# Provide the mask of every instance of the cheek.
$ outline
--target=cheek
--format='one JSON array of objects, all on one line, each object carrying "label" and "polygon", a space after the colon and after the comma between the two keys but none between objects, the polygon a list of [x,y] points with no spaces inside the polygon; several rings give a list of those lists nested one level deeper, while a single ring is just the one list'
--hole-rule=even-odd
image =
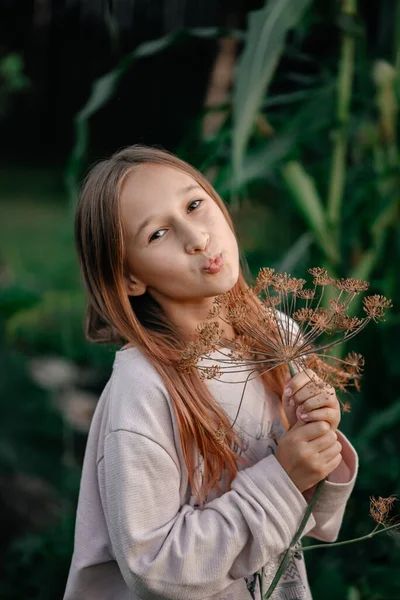
[{"label": "cheek", "polygon": [[229,248],[232,259],[235,263],[235,266],[237,262],[237,267],[239,270],[239,250],[237,240],[234,234],[228,226],[228,230],[226,234],[226,237],[228,241],[228,248]]},{"label": "cheek", "polygon": [[145,282],[151,285],[156,286],[161,284],[168,287],[174,282],[178,274],[182,275],[183,265],[179,263],[179,256],[177,252],[169,251],[164,244],[163,247],[158,248],[141,257],[139,256],[135,262],[137,275],[141,277]]}]

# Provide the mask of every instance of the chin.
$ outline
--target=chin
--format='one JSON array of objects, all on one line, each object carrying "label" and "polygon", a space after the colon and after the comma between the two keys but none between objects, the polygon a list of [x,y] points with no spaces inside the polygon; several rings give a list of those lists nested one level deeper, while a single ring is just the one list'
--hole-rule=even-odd
[{"label": "chin", "polygon": [[233,287],[237,282],[239,278],[240,272],[240,266],[238,261],[236,264],[235,262],[234,268],[231,269],[230,273],[231,287]]},{"label": "chin", "polygon": [[220,293],[224,293],[230,291],[236,284],[238,280],[239,276],[239,270],[237,273],[233,274],[231,273],[222,284],[221,287],[224,287],[223,288]]}]

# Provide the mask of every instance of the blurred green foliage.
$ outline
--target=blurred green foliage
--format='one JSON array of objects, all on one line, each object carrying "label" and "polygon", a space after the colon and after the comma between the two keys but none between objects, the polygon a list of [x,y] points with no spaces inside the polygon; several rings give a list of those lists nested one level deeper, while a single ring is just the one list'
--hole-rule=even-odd
[{"label": "blurred green foliage", "polygon": [[[341,426],[360,454],[360,474],[343,523],[340,539],[361,536],[374,528],[369,513],[369,496],[399,494],[400,468],[400,371],[399,350],[400,324],[398,270],[400,251],[398,116],[400,96],[400,39],[395,15],[400,15],[399,0],[381,17],[382,32],[393,31],[392,50],[384,57],[379,55],[364,26],[361,7],[353,0],[327,4],[299,2],[295,14],[286,0],[278,0],[250,16],[246,35],[230,32],[245,42],[228,103],[212,109],[224,115],[219,128],[206,138],[201,127],[208,110],[203,111],[176,152],[209,175],[231,209],[241,243],[253,273],[266,264],[302,277],[310,266],[323,265],[335,276],[368,278],[372,292],[392,298],[394,306],[381,326],[371,325],[346,348],[363,353],[366,363],[362,392],[351,396],[352,412],[344,416]],[[102,80],[93,82],[93,93],[76,116],[76,139],[65,176],[67,192],[57,187],[43,194],[42,179],[29,186],[29,173],[10,191],[3,185],[0,225],[1,259],[0,281],[1,359],[0,505],[7,528],[0,550],[2,569],[0,598],[16,600],[61,598],[71,556],[74,516],[85,437],[62,406],[63,394],[77,384],[66,367],[65,381],[39,385],[32,370],[32,358],[56,356],[79,369],[80,386],[98,395],[110,371],[114,349],[91,346],[83,338],[84,303],[72,241],[72,211],[90,143],[90,117],[116,93],[121,79],[134,60],[186,39],[175,35],[139,47]],[[400,598],[400,538],[379,536],[366,543],[310,552],[306,558],[314,599],[393,600]],[[336,42],[322,59],[308,51],[307,42],[320,27],[331,27]],[[30,515],[23,504],[13,503],[7,490],[18,489],[20,473],[29,478],[18,494],[28,505],[34,496],[46,508],[50,523],[45,526],[39,508]],[[190,31],[187,35],[216,35],[216,31]]]},{"label": "blurred green foliage", "polygon": [[21,92],[29,86],[29,80],[23,72],[24,67],[23,60],[20,54],[16,53],[10,53],[0,59],[0,119],[6,115],[9,104],[14,94]]}]

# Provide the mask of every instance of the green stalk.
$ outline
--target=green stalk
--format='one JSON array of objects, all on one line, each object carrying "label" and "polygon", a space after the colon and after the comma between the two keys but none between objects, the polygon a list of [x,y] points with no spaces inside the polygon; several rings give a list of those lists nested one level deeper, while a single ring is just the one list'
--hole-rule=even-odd
[{"label": "green stalk", "polygon": [[274,591],[290,560],[295,545],[296,545],[300,538],[308,521],[314,507],[322,491],[323,486],[325,482],[325,479],[318,483],[316,490],[312,499],[306,510],[299,527],[289,547],[285,553],[277,571],[263,599],[264,600],[269,599]]},{"label": "green stalk", "polygon": [[[289,561],[290,561],[293,549],[301,537],[307,523],[314,507],[322,491],[325,479],[317,484],[316,490],[306,510],[299,527],[283,557],[278,569],[265,595],[261,596],[264,600],[268,600],[273,593],[286,568]],[[291,376],[293,377],[296,373],[291,363],[288,364]]]},{"label": "green stalk", "polygon": [[[334,135],[334,142],[328,196],[327,214],[329,222],[332,228],[337,247],[339,250],[339,227],[345,180],[346,168],[346,159],[348,140],[347,126],[349,118],[349,110],[351,98],[354,68],[355,38],[353,33],[344,31],[342,35],[341,54],[338,79],[337,110],[336,114],[337,122],[337,129]],[[356,15],[357,5],[357,0],[342,0],[342,13],[344,18],[352,18]]]},{"label": "green stalk", "polygon": [[304,547],[299,551],[303,551],[302,552],[319,548],[328,548],[346,545],[369,539],[373,537],[378,534],[386,532],[392,529],[398,528],[400,527],[400,523],[397,523],[382,529],[377,530],[363,536],[356,538],[339,542],[328,543],[324,544],[315,544],[308,546]]}]

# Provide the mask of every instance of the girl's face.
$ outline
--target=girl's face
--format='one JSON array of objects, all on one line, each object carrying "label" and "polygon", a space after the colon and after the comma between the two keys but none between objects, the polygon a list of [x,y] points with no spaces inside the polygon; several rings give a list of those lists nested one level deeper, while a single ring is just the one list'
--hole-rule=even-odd
[{"label": "girl's face", "polygon": [[[239,252],[235,236],[217,204],[192,177],[177,169],[155,164],[145,164],[132,171],[127,177],[123,185],[121,195],[121,212],[125,238],[127,270],[126,279],[128,294],[138,296],[147,291],[161,306],[173,323],[188,331],[200,321],[206,319],[214,297],[231,289],[239,278]],[[222,267],[214,273],[205,270],[211,259],[222,255]]]}]

